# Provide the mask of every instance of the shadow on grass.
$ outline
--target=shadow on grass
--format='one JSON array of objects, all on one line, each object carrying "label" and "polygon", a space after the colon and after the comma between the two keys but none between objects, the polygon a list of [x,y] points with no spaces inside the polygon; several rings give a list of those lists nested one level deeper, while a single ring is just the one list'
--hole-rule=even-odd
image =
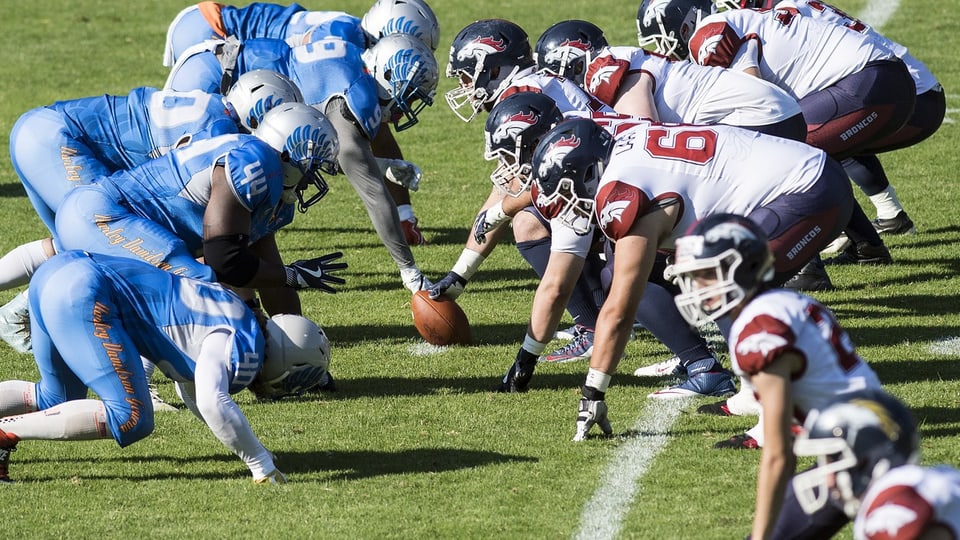
[{"label": "shadow on grass", "polygon": [[[322,480],[355,480],[373,477],[414,473],[434,473],[479,467],[494,464],[538,461],[536,457],[504,454],[486,451],[445,448],[419,448],[397,451],[335,451],[277,452],[277,462],[282,471],[287,474],[330,472],[334,474]],[[239,472],[235,475],[217,473],[178,471],[185,463],[237,462],[237,457],[229,454],[214,454],[199,456],[181,457],[138,455],[97,458],[98,463],[110,463],[133,464],[142,463],[161,464],[169,461],[171,470],[166,472],[111,474],[98,474],[89,470],[85,473],[79,472],[76,466],[64,466],[64,474],[76,475],[79,479],[140,481],[149,480],[217,480],[249,478],[248,473]],[[89,463],[89,457],[84,458],[40,459],[25,458],[20,463],[51,463],[80,465]],[[33,476],[20,479],[27,482],[63,482],[64,475]],[[12,464],[12,474],[16,478],[16,461]]]},{"label": "shadow on grass", "polygon": [[0,184],[0,197],[25,197],[26,193],[21,183],[8,183],[6,184]]},{"label": "shadow on grass", "polygon": [[906,360],[887,362],[874,362],[870,364],[882,382],[886,384],[921,382],[952,381],[960,380],[960,370],[957,365],[957,359],[949,359],[939,360],[925,359],[923,360]]},{"label": "shadow on grass", "polygon": [[960,432],[960,427],[957,427],[957,412],[956,408],[948,407],[934,407],[926,406],[913,408],[911,410],[915,419],[920,427],[921,439],[956,437]]}]

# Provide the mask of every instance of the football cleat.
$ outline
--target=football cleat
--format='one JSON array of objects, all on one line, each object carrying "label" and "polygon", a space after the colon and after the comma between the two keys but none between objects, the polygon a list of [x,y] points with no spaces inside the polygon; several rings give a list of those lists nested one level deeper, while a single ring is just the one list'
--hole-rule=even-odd
[{"label": "football cleat", "polygon": [[5,305],[0,308],[0,339],[2,339],[18,352],[27,354],[32,348],[30,332],[30,324],[28,290],[24,290]]},{"label": "football cleat", "polygon": [[727,404],[727,400],[720,401],[703,405],[697,408],[697,413],[716,416],[734,416]]},{"label": "football cleat", "polygon": [[814,260],[809,262],[795,275],[784,283],[783,287],[798,291],[824,291],[834,289],[829,276],[823,266],[823,262],[818,260]]},{"label": "football cleat", "polygon": [[13,481],[9,476],[9,466],[10,454],[16,450],[16,446],[19,441],[19,437],[0,430],[0,483],[13,483]]},{"label": "football cleat", "polygon": [[550,354],[540,357],[538,361],[549,363],[565,363],[580,360],[589,359],[592,354],[595,330],[579,325],[575,326],[573,339],[566,345]]},{"label": "football cleat", "polygon": [[681,377],[686,377],[686,369],[681,365],[679,356],[675,356],[667,360],[650,365],[641,367],[634,371],[634,376],[643,377],[657,377],[657,378],[670,376]]},{"label": "football cleat", "polygon": [[648,397],[658,399],[677,399],[692,396],[713,396],[724,397],[734,394],[736,390],[733,375],[722,367],[714,357],[708,357],[691,363],[686,366],[689,378],[680,384],[649,394]]},{"label": "football cleat", "polygon": [[887,265],[893,262],[888,250],[884,245],[874,246],[864,241],[847,247],[836,257],[826,260],[824,264],[833,265]]},{"label": "football cleat", "polygon": [[898,235],[912,235],[916,233],[916,229],[914,224],[905,211],[901,210],[897,215],[889,219],[878,218],[872,221],[872,225],[877,232],[881,234]]},{"label": "football cleat", "polygon": [[576,324],[567,328],[557,330],[552,339],[565,340],[569,341],[573,339],[576,335],[576,330],[578,325]]},{"label": "football cleat", "polygon": [[156,384],[149,384],[148,386],[151,399],[153,406],[154,412],[179,412],[176,407],[165,402],[159,394]]},{"label": "football cleat", "polygon": [[729,438],[729,439],[715,443],[712,448],[721,449],[759,449],[761,447],[758,441],[750,435],[743,433]]},{"label": "football cleat", "polygon": [[403,220],[400,222],[406,242],[411,246],[427,245],[427,243],[418,225],[418,221],[416,217],[414,217],[408,220]]}]

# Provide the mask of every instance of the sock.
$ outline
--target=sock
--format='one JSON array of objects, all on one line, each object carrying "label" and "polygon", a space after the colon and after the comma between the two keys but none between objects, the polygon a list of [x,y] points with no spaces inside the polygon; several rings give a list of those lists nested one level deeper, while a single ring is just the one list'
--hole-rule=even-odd
[{"label": "sock", "polygon": [[673,296],[664,288],[656,283],[648,282],[634,319],[648,330],[674,354],[680,358],[683,365],[712,356],[705,340],[682,318],[673,300]]},{"label": "sock", "polygon": [[847,174],[856,185],[862,190],[865,195],[872,196],[884,190],[889,185],[889,181],[881,164],[876,155],[861,155],[846,159],[841,162],[844,169]]},{"label": "sock", "polygon": [[0,382],[0,417],[24,414],[37,411],[38,407],[36,401],[36,384],[32,382],[12,380]]},{"label": "sock", "polygon": [[873,246],[882,246],[884,243],[859,204],[855,201],[853,211],[850,219],[844,231],[850,239],[856,244],[864,241]]},{"label": "sock", "polygon": [[895,189],[892,185],[888,185],[883,191],[869,197],[871,201],[877,209],[877,217],[881,219],[891,219],[897,216],[903,209],[902,205],[898,199]]},{"label": "sock", "polygon": [[43,246],[47,239],[31,242],[18,246],[0,258],[0,291],[27,284],[35,271],[41,264],[50,258]]},{"label": "sock", "polygon": [[90,399],[68,401],[46,410],[0,419],[0,429],[18,437],[22,440],[89,440],[110,438],[111,436],[107,428],[105,407],[101,401]]}]

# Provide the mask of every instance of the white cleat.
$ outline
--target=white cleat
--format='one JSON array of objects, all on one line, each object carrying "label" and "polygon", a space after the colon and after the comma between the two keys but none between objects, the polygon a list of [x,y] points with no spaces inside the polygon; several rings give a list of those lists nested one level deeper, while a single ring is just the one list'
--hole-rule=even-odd
[{"label": "white cleat", "polygon": [[149,390],[153,406],[154,412],[178,412],[179,409],[167,403],[161,398],[155,385],[151,384],[149,386]]},{"label": "white cleat", "polygon": [[664,377],[671,376],[680,363],[679,357],[675,356],[668,360],[635,369],[634,375],[640,377]]}]

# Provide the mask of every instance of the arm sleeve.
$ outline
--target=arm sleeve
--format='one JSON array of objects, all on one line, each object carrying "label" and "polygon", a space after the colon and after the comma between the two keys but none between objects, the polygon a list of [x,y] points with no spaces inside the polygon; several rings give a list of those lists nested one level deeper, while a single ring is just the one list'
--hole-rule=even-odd
[{"label": "arm sleeve", "polygon": [[415,262],[410,248],[404,239],[396,206],[384,182],[380,168],[373,154],[369,139],[365,138],[354,122],[343,114],[344,99],[335,98],[328,102],[325,113],[337,132],[340,145],[339,163],[348,180],[359,195],[378,235],[397,265],[402,269],[414,266]]},{"label": "arm sleeve", "polygon": [[276,469],[270,452],[260,443],[242,412],[229,394],[229,364],[232,348],[231,334],[225,330],[218,330],[213,332],[204,339],[196,365],[195,379],[196,393],[196,406],[208,427],[220,441],[242,459],[257,479]]}]

